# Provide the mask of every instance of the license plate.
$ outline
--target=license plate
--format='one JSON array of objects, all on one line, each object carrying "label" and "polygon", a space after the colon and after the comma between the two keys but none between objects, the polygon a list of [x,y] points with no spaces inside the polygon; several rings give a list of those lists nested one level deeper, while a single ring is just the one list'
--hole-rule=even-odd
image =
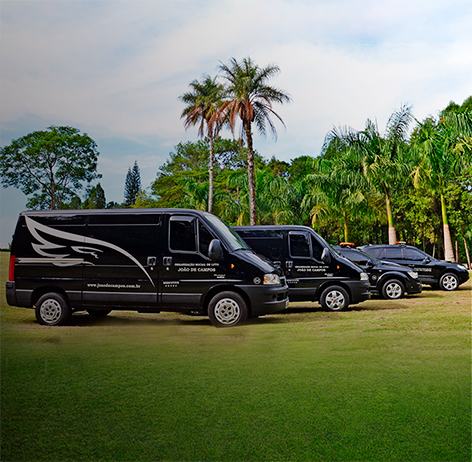
[{"label": "license plate", "polygon": [[289,306],[289,299],[287,299],[285,303],[285,308],[287,309]]}]

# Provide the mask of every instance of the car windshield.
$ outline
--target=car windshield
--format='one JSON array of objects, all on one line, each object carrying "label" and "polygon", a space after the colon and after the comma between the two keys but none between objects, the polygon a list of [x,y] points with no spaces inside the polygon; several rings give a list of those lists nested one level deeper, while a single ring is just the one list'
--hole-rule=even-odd
[{"label": "car windshield", "polygon": [[382,263],[381,260],[378,259],[369,254],[366,253],[358,249],[355,249],[355,251],[363,255],[368,260],[370,260],[377,264],[381,264]]},{"label": "car windshield", "polygon": [[217,217],[206,212],[205,217],[212,225],[224,239],[229,246],[232,251],[242,250],[248,250],[249,248],[239,235],[226,225]]}]

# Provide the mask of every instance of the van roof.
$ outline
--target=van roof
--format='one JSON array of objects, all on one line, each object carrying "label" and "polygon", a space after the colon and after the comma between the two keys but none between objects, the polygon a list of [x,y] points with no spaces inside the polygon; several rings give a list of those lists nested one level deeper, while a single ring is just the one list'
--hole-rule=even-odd
[{"label": "van roof", "polygon": [[164,208],[128,208],[126,209],[83,209],[61,210],[30,210],[21,212],[19,216],[27,216],[32,215],[36,216],[41,215],[50,216],[73,215],[81,214],[85,215],[106,214],[148,214],[163,213],[188,214],[201,215],[208,214],[208,212],[190,209]]}]

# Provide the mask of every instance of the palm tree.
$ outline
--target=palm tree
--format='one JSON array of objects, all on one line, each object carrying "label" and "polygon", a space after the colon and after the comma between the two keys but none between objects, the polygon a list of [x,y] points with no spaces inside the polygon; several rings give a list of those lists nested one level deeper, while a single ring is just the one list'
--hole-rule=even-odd
[{"label": "palm tree", "polygon": [[201,81],[195,80],[188,85],[193,90],[184,94],[178,98],[188,106],[182,111],[181,118],[185,118],[184,125],[186,130],[191,126],[199,125],[198,134],[202,138],[206,135],[209,141],[209,180],[208,203],[208,211],[212,213],[213,203],[214,163],[214,140],[221,128],[223,113],[218,111],[221,105],[224,92],[224,86],[216,82],[216,77],[212,79],[209,75],[205,75]]},{"label": "palm tree", "polygon": [[348,227],[350,223],[359,218],[363,206],[366,202],[365,192],[366,188],[366,181],[363,175],[361,162],[349,151],[338,153],[336,157],[330,159],[322,157],[313,160],[312,173],[306,177],[311,183],[311,189],[302,202],[302,206],[309,209],[312,220],[312,227],[316,227],[318,221],[328,221],[337,227],[341,225],[344,241],[349,241]]},{"label": "palm tree", "polygon": [[352,144],[354,148],[362,156],[364,164],[364,175],[374,191],[384,196],[387,215],[389,244],[394,244],[397,240],[393,217],[391,202],[396,191],[405,185],[405,178],[408,178],[409,170],[408,153],[406,153],[408,128],[412,119],[411,108],[403,105],[399,110],[394,112],[388,120],[385,136],[380,135],[377,125],[368,120],[365,130],[359,133],[358,141]]},{"label": "palm tree", "polygon": [[415,136],[414,147],[420,150],[422,157],[422,162],[418,164],[412,174],[415,187],[425,184],[429,186],[440,198],[443,227],[445,260],[454,262],[454,255],[449,226],[445,196],[446,189],[462,171],[471,165],[472,159],[472,112],[466,112],[461,114],[447,113],[443,114],[438,122],[431,118],[426,119],[423,124],[419,124],[419,129]]},{"label": "palm tree", "polygon": [[290,102],[291,98],[288,94],[267,84],[268,80],[280,71],[278,65],[270,65],[264,68],[259,67],[248,57],[239,62],[235,58],[231,58],[229,65],[221,64],[220,68],[227,83],[227,94],[228,100],[224,102],[220,109],[220,113],[228,117],[228,122],[233,133],[237,117],[242,121],[241,138],[245,138],[247,145],[247,157],[249,190],[250,224],[256,225],[256,207],[253,140],[252,126],[253,122],[262,136],[266,136],[267,125],[274,136],[276,136],[276,130],[270,116],[274,116],[283,124],[281,117],[272,110],[272,104],[276,102],[281,104]]}]

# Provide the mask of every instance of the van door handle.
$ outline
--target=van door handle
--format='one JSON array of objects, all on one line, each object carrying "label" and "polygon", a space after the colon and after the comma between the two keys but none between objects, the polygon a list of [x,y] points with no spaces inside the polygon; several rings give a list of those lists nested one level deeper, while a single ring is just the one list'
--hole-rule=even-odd
[{"label": "van door handle", "polygon": [[172,264],[172,257],[163,257],[163,265],[166,266],[171,266]]},{"label": "van door handle", "polygon": [[290,269],[293,268],[293,261],[286,261],[286,268]]},{"label": "van door handle", "polygon": [[147,266],[152,267],[156,266],[157,262],[157,257],[148,257],[147,260]]}]

